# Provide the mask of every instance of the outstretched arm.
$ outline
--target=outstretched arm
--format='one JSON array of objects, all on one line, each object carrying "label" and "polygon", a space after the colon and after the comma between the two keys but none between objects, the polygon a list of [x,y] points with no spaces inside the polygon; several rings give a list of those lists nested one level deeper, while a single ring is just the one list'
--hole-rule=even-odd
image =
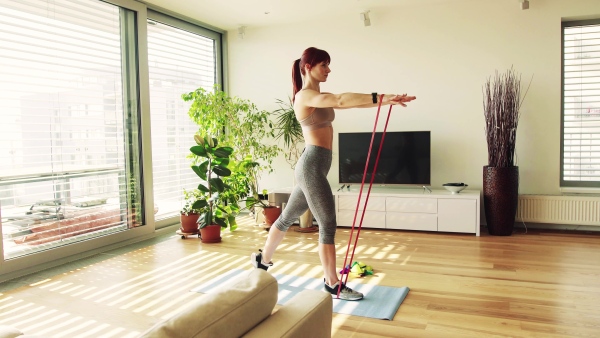
[{"label": "outstretched arm", "polygon": [[[400,95],[396,95],[395,94],[396,98],[393,98],[390,102],[386,103],[385,100],[385,96],[382,105],[400,105],[404,107],[406,107],[406,103],[416,99],[416,96],[408,96],[407,94],[404,94]],[[365,108],[376,107],[380,104],[378,103],[372,103],[371,101],[371,103],[354,107],[352,108]],[[381,99],[381,95],[377,95],[379,101]],[[351,107],[347,107],[345,108],[350,108]]]},{"label": "outstretched arm", "polygon": [[[365,108],[378,106],[379,103],[373,103],[372,94],[352,93],[333,94],[329,93],[320,93],[314,90],[304,90],[296,94],[296,100],[300,100],[304,106],[320,108]],[[401,95],[391,94],[384,94],[382,105],[399,104],[406,107],[405,103],[416,99],[416,97],[405,94]],[[381,95],[377,95],[377,100],[381,100]]]}]

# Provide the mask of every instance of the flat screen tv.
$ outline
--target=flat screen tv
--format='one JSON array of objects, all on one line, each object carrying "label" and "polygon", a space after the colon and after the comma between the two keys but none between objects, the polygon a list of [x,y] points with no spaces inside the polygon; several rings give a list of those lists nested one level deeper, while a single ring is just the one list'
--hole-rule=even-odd
[{"label": "flat screen tv", "polygon": [[[430,185],[431,160],[430,143],[430,131],[407,131],[391,132],[387,131],[385,136],[377,170],[373,184],[382,185]],[[339,133],[338,143],[339,147],[339,183],[344,184],[360,184],[362,181],[372,133],[368,132],[354,132],[350,133]],[[382,137],[383,132],[377,132],[375,136],[366,177],[365,184],[369,184],[373,173],[373,169]]]}]

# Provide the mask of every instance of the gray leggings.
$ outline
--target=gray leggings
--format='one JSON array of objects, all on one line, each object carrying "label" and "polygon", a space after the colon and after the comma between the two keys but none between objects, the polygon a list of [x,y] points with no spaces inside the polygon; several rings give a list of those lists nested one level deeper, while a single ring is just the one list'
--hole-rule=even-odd
[{"label": "gray leggings", "polygon": [[281,231],[287,231],[292,224],[309,208],[316,218],[319,228],[319,242],[325,244],[334,244],[336,228],[336,222],[335,203],[331,188],[327,180],[327,175],[331,166],[332,158],[332,151],[328,149],[312,145],[307,145],[297,163],[295,170],[295,177],[298,183],[292,192],[290,196],[286,207],[279,218],[274,222],[274,226]]}]

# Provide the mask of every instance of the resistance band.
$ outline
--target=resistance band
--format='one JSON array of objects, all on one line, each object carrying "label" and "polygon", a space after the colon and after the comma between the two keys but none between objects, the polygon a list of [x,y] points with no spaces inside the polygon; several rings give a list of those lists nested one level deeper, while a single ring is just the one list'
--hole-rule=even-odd
[{"label": "resistance band", "polygon": [[[350,245],[352,240],[356,221],[366,176],[367,176],[368,167],[374,141],[379,116],[382,102],[384,97],[383,93],[380,98],[376,117],[369,148],[359,194],[348,245],[347,252],[345,257],[340,280],[345,284],[347,281],[350,269],[346,270],[348,255],[350,251]],[[381,152],[383,145],[389,120],[393,105],[390,105],[381,140],[370,181],[369,186],[356,235],[352,250],[352,253],[350,257],[350,262],[352,262],[357,244],[365,213],[367,209],[367,206],[372,186],[376,173]],[[338,288],[337,295],[338,299],[341,289],[341,288]]]}]

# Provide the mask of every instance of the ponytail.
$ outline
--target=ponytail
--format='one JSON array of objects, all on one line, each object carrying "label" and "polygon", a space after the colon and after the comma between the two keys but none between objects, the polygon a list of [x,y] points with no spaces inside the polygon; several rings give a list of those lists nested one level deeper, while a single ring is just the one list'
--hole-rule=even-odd
[{"label": "ponytail", "polygon": [[300,91],[303,85],[302,80],[300,63],[300,59],[298,59],[294,61],[292,71],[292,77],[293,89],[292,102],[294,102],[296,93]]}]

